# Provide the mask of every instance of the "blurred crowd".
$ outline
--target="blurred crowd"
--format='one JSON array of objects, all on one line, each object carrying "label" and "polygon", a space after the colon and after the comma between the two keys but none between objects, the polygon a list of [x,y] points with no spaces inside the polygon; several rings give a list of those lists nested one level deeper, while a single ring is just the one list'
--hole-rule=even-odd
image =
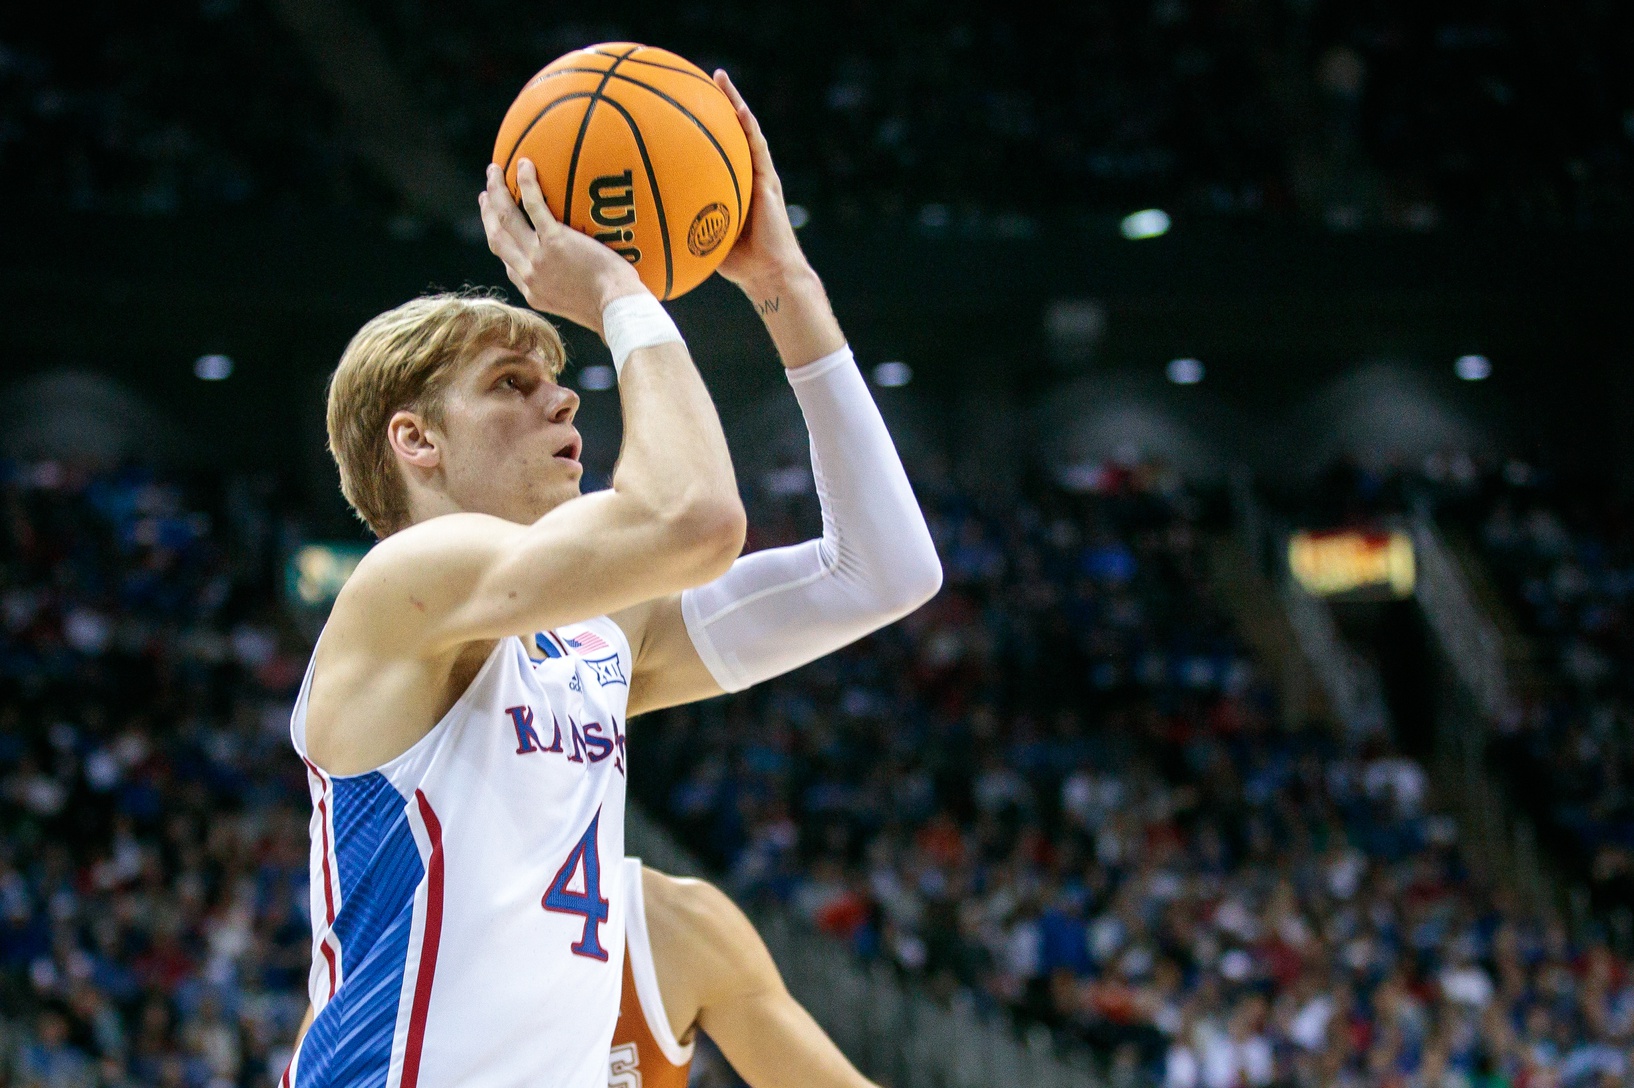
[{"label": "blurred crowd", "polygon": [[1598,907],[1627,913],[1634,902],[1634,640],[1634,526],[1625,503],[1570,495],[1532,468],[1515,462],[1489,480],[1490,494],[1475,531],[1491,570],[1506,591],[1530,641],[1542,675],[1524,689],[1514,717],[1503,724],[1495,755],[1519,803],[1534,816],[1554,853],[1590,884]]},{"label": "blurred crowd", "polygon": [[[1319,722],[1288,721],[1259,664],[1212,599],[1204,557],[1211,507],[1159,466],[1091,466],[1003,501],[961,494],[932,471],[919,485],[947,571],[943,594],[912,618],[776,683],[632,724],[633,789],[746,900],[782,901],[865,957],[917,978],[941,999],[958,994],[1086,1040],[1119,1087],[1236,1088],[1247,1085],[1562,1086],[1621,1084],[1634,1077],[1634,973],[1601,942],[1519,908],[1499,883],[1471,869],[1424,770],[1383,735],[1349,739]],[[0,1086],[164,1085],[191,1088],[272,1084],[286,1062],[308,971],[306,793],[286,732],[307,640],[277,608],[278,561],[295,534],[279,493],[255,479],[187,483],[135,469],[91,475],[43,462],[3,466],[0,491]],[[751,547],[777,546],[817,531],[810,474],[787,466],[751,483]],[[1488,539],[1503,550],[1532,514],[1492,514]]]},{"label": "blurred crowd", "polygon": [[[597,41],[640,40],[734,72],[766,126],[792,198],[822,220],[849,228],[1027,238],[1151,206],[1193,216],[1305,217],[1338,228],[1428,229],[1444,223],[1626,224],[1634,215],[1634,16],[1611,2],[1474,4],[1464,0],[1357,4],[1180,0],[1104,0],[1015,11],[986,2],[766,6],[727,0],[678,5],[635,2],[601,14],[557,18],[508,0],[356,0],[423,110],[475,177],[509,102],[533,73],[559,54]],[[349,151],[331,102],[270,0],[168,0],[138,8],[99,0],[66,21],[40,6],[13,5],[0,15],[0,193],[90,208],[156,214],[225,205],[336,207],[393,205]]]},{"label": "blurred crowd", "polygon": [[[928,483],[921,488],[948,574],[942,595],[914,617],[784,681],[637,726],[631,744],[648,753],[636,788],[726,870],[738,895],[784,900],[864,955],[918,976],[943,996],[957,991],[1084,1038],[1105,1057],[1115,1083],[1207,1088],[1259,1085],[1532,1085],[1622,1083],[1634,1070],[1634,976],[1601,942],[1575,943],[1556,922],[1529,914],[1460,853],[1456,824],[1435,809],[1426,771],[1381,735],[1348,740],[1321,724],[1285,723],[1257,664],[1208,597],[1199,501],[1159,469],[1110,467],[1073,474],[1070,488],[1041,484],[1022,502],[984,503]],[[781,526],[757,544],[796,537],[802,498],[783,472],[751,524]]]},{"label": "blurred crowd", "polygon": [[311,941],[307,911],[307,800],[287,739],[289,708],[304,665],[304,644],[280,627],[270,589],[279,533],[274,497],[251,479],[198,492],[138,470],[94,477],[46,464],[0,464],[0,968],[0,1085],[40,1088],[140,1085],[195,1088],[271,1085],[282,1072],[304,1002]]},{"label": "blurred crowd", "polygon": [[261,0],[156,0],[138,5],[109,0],[90,0],[74,7],[71,18],[47,4],[8,4],[0,8],[0,193],[9,204],[121,215],[160,216],[239,209],[265,216],[330,212],[389,200],[358,166],[341,135],[332,104],[317,83],[304,55]]},{"label": "blurred crowd", "polygon": [[1631,600],[1634,595],[1634,526],[1626,501],[1518,459],[1488,464],[1464,458],[1456,472],[1436,471],[1419,474],[1441,521],[1460,533],[1479,553],[1518,629],[1523,670],[1514,677],[1515,704],[1497,725],[1491,759],[1519,806],[1533,817],[1554,860],[1592,889],[1595,906],[1629,934],[1628,910],[1634,903],[1634,687]]},{"label": "blurred crowd", "polygon": [[1634,214],[1634,14],[1624,5],[1585,0],[1556,4],[1532,2],[1484,3],[1455,0],[1410,3],[1389,1],[1358,4],[1318,3],[1289,5],[1307,13],[1295,21],[1301,68],[1310,77],[1308,107],[1318,119],[1305,150],[1321,218],[1336,228],[1385,223],[1412,229],[1447,224],[1582,225],[1629,222]]},{"label": "blurred crowd", "polygon": [[1341,4],[1111,0],[1016,10],[981,2],[774,8],[728,0],[690,5],[627,6],[608,19],[526,27],[513,0],[450,5],[436,0],[362,0],[466,156],[490,155],[496,124],[522,83],[550,58],[594,41],[638,40],[665,46],[708,68],[727,66],[760,114],[793,198],[857,227],[906,220],[924,231],[1022,235],[1055,231],[1078,216],[1156,206],[1190,215],[1285,216],[1296,212],[1339,229],[1382,226],[1423,230],[1448,222],[1590,223],[1630,221],[1634,175],[1634,22],[1624,6],[1604,3],[1483,5],[1464,2]]},{"label": "blurred crowd", "polygon": [[1228,6],[1193,6],[1182,2],[1052,5],[1025,13],[983,3],[812,6],[754,4],[728,0],[682,6],[643,3],[594,20],[518,26],[519,8],[509,0],[454,5],[418,0],[364,0],[395,56],[413,73],[454,143],[473,162],[491,156],[497,124],[522,84],[546,62],[575,48],[601,41],[636,40],[669,48],[705,68],[732,71],[768,134],[788,193],[816,215],[855,227],[1024,236],[1060,228],[1087,214],[1161,206],[1230,214],[1287,205],[1283,135],[1257,50],[1255,19]]},{"label": "blurred crowd", "polygon": [[1600,486],[1518,459],[1496,459],[1443,451],[1418,462],[1368,468],[1350,461],[1334,466],[1317,486],[1305,511],[1322,524],[1365,524],[1412,511],[1431,512],[1452,543],[1491,579],[1489,608],[1496,607],[1513,647],[1508,652],[1512,703],[1492,726],[1489,766],[1519,810],[1531,816],[1553,865],[1591,891],[1591,906],[1624,942],[1634,940],[1634,688],[1631,602],[1634,598],[1634,521],[1627,503]]}]

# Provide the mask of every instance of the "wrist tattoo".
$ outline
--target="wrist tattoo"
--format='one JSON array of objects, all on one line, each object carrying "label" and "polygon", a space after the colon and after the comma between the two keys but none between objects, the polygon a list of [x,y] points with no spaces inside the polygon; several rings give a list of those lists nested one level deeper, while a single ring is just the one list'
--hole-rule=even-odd
[{"label": "wrist tattoo", "polygon": [[775,296],[769,299],[764,299],[756,304],[757,312],[763,317],[777,313],[780,307],[780,296]]}]

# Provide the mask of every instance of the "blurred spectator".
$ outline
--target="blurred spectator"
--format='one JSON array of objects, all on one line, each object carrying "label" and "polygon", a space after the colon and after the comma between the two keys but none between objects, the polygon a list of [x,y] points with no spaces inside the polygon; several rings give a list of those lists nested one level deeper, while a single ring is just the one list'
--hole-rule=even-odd
[{"label": "blurred spectator", "polygon": [[[1548,1083],[1628,1053],[1634,992],[1624,964],[1601,945],[1575,947],[1547,920],[1528,915],[1464,862],[1453,821],[1435,811],[1425,769],[1378,738],[1354,743],[1315,727],[1285,732],[1256,664],[1209,600],[1201,561],[1202,503],[1160,468],[1094,473],[1102,490],[1083,494],[1040,483],[1019,501],[971,498],[920,482],[948,573],[944,593],[919,614],[859,646],[761,689],[666,715],[645,738],[637,789],[731,871],[739,894],[783,899],[864,955],[1080,1036],[1102,1053],[1115,1080],[1190,1088],[1267,1084]],[[760,495],[751,521],[799,524],[810,499]],[[1594,971],[1606,980],[1587,1005],[1568,995]],[[1519,1031],[1527,1021],[1551,1045],[1528,1046]]]},{"label": "blurred spectator", "polygon": [[338,131],[334,109],[296,46],[261,0],[158,0],[140,5],[94,0],[75,6],[72,20],[47,5],[21,4],[0,8],[0,191],[11,204],[63,206],[78,211],[155,216],[229,208],[248,209],[259,215],[391,205],[383,189],[373,188]]},{"label": "blurred spectator", "polygon": [[22,1047],[18,1057],[16,1075],[23,1084],[43,1088],[92,1088],[96,1083],[93,1066],[88,1056],[69,1042],[69,1026],[63,1014],[48,1008],[39,1014],[32,1040]]},{"label": "blurred spectator", "polygon": [[1400,464],[1378,470],[1342,462],[1322,477],[1308,510],[1326,523],[1364,523],[1388,514],[1426,508],[1484,561],[1528,645],[1531,668],[1515,675],[1517,704],[1506,719],[1496,722],[1490,750],[1496,770],[1521,808],[1534,819],[1550,856],[1592,889],[1595,906],[1622,929],[1621,940],[1634,938],[1626,912],[1634,895],[1634,686],[1631,603],[1634,599],[1634,528],[1627,503],[1518,459],[1487,462],[1450,451],[1432,456],[1421,465]]},{"label": "blurred spectator", "polygon": [[[1466,863],[1422,768],[1379,738],[1356,744],[1315,727],[1286,730],[1257,664],[1209,598],[1201,558],[1205,503],[1159,466],[1094,473],[1099,492],[1038,483],[1017,500],[964,496],[931,477],[919,483],[949,574],[944,594],[919,614],[849,650],[761,688],[642,721],[633,782],[652,807],[725,868],[740,895],[783,900],[859,953],[922,979],[935,995],[957,992],[1085,1039],[1118,1085],[1591,1084],[1625,1077],[1634,1040],[1634,973],[1607,946],[1525,913]],[[288,708],[307,647],[274,608],[276,525],[247,483],[181,485],[135,468],[95,476],[57,465],[8,465],[0,479],[0,726],[0,1058],[13,1083],[212,1086],[270,1084],[286,1064],[310,961],[304,784],[286,738]],[[752,501],[758,544],[800,534],[817,516],[809,488],[772,488]]]},{"label": "blurred spectator", "polygon": [[289,767],[286,717],[306,646],[273,620],[272,514],[234,500],[257,489],[244,483],[188,489],[138,468],[97,475],[50,463],[0,466],[0,848],[0,1013],[13,1025],[30,1025],[5,1059],[12,1083],[24,1085],[171,1084],[193,1087],[272,1083],[302,1011],[308,960],[306,813],[298,766]]},{"label": "blurred spectator", "polygon": [[[1339,227],[1432,228],[1444,223],[1627,224],[1634,214],[1634,26],[1624,5],[1418,3],[1249,5],[1160,0],[1044,5],[1025,14],[967,0],[933,5],[760,6],[729,0],[684,5],[629,3],[606,15],[553,20],[512,0],[359,0],[358,4],[462,164],[486,163],[501,116],[529,76],[558,55],[597,42],[641,40],[733,72],[767,126],[790,198],[840,228],[1019,238],[1043,236],[1151,206],[1195,216],[1301,217]],[[153,215],[220,207],[391,210],[396,200],[360,166],[328,96],[266,0],[169,0],[140,9],[99,0],[71,25],[46,9],[15,4],[0,17],[0,193],[84,209]]]}]

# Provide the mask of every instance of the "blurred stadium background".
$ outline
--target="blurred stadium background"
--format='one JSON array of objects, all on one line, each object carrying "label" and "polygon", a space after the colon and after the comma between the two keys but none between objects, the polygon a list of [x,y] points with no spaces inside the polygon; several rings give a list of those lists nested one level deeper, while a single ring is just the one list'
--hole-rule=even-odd
[{"label": "blurred stadium background", "polygon": [[[631,3],[590,13],[492,0],[90,0],[0,10],[0,1086],[270,1085],[284,1068],[307,973],[305,787],[286,735],[288,708],[326,604],[367,541],[344,509],[322,441],[322,380],[362,320],[428,287],[504,283],[473,215],[495,125],[524,79],[558,53],[598,40],[642,40],[731,71],[766,125],[802,234],[904,451],[948,570],[937,601],[859,646],[756,691],[638,722],[633,732],[634,853],[712,875],[757,914],[799,995],[872,1077],[895,1088],[1021,1083],[1230,1088],[1247,1085],[1594,1086],[1634,1083],[1634,395],[1630,247],[1634,222],[1634,13],[1612,0],[1096,0],[1072,5]],[[758,548],[800,538],[816,518],[799,417],[750,308],[717,280],[672,306],[722,407]],[[600,344],[570,336],[590,478],[605,478],[618,445],[618,404]],[[719,1061],[702,1060],[698,1083],[735,1084]]]}]

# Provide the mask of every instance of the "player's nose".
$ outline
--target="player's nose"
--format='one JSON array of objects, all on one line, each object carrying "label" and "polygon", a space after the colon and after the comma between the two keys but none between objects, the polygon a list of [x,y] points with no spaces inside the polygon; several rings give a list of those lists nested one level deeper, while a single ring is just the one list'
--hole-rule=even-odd
[{"label": "player's nose", "polygon": [[580,404],[580,396],[570,388],[552,383],[550,390],[551,401],[548,407],[549,418],[552,423],[563,424],[572,423]]}]

